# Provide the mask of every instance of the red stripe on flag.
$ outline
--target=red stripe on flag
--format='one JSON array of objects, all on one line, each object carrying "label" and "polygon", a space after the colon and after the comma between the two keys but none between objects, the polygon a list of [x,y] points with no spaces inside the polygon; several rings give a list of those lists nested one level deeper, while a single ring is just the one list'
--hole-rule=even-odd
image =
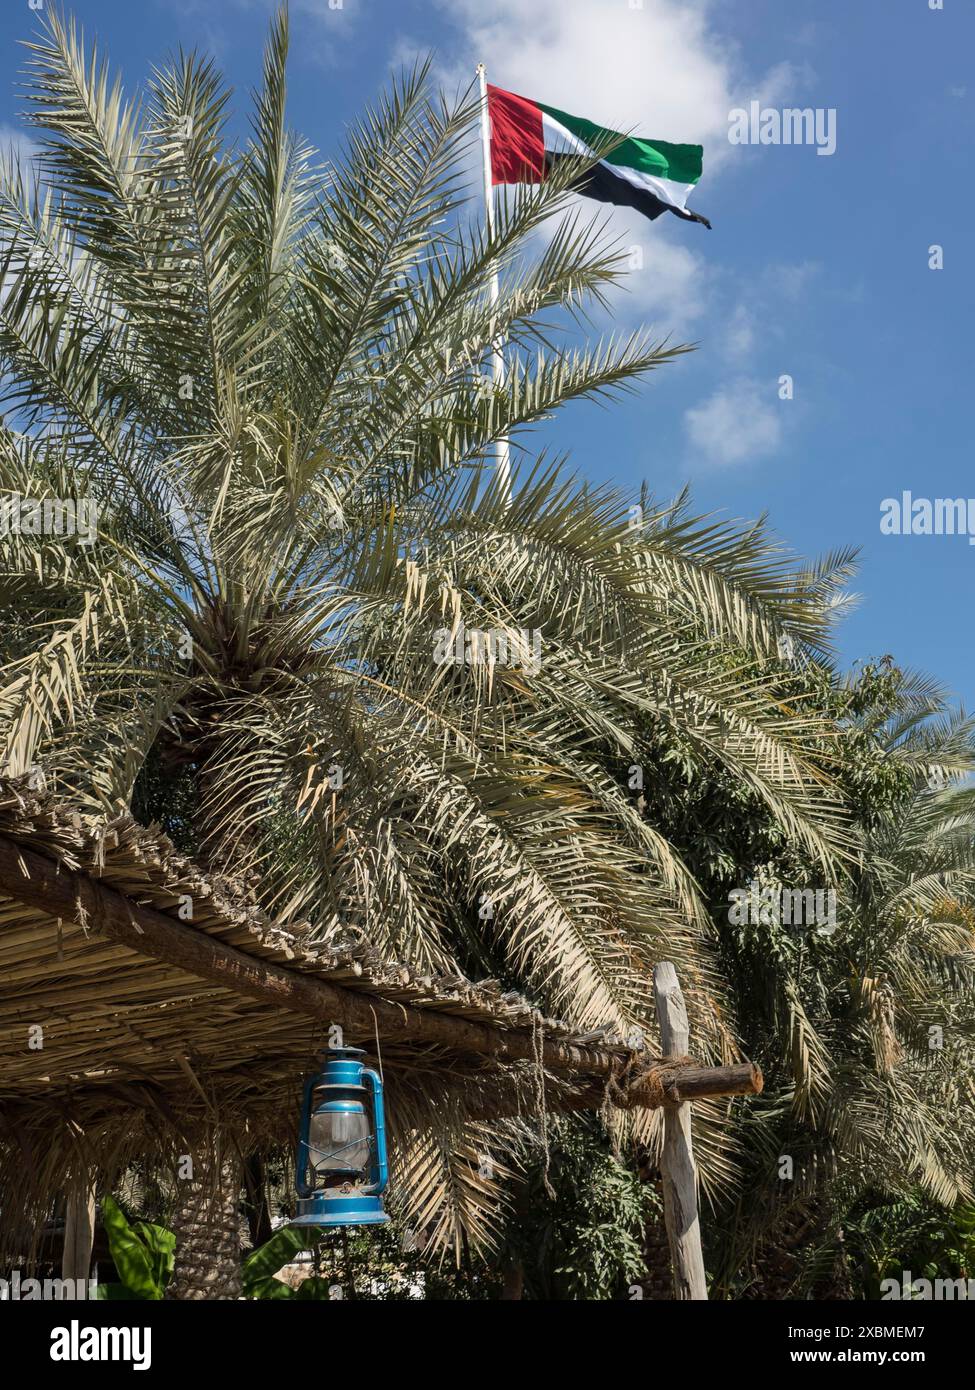
[{"label": "red stripe on flag", "polygon": [[545,179],[545,158],[541,108],[525,98],[487,84],[488,108],[491,131],[491,167],[493,184],[516,183],[540,183]]}]

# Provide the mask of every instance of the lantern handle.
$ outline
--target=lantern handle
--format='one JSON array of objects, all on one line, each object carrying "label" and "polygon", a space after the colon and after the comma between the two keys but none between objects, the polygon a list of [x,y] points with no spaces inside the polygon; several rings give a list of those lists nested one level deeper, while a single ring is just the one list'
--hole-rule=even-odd
[{"label": "lantern handle", "polygon": [[382,1193],[388,1183],[388,1168],[383,1105],[383,1082],[377,1071],[363,1067],[363,1076],[371,1092],[373,1116],[373,1130],[375,1141],[375,1150],[374,1181],[363,1191],[377,1195]]},{"label": "lantern handle", "polygon": [[314,1195],[314,1188],[308,1185],[307,1176],[309,1153],[307,1138],[309,1131],[312,1093],[315,1085],[320,1079],[319,1075],[313,1074],[306,1081],[303,1092],[298,1143],[296,1153],[296,1189],[300,1197],[308,1198]]}]

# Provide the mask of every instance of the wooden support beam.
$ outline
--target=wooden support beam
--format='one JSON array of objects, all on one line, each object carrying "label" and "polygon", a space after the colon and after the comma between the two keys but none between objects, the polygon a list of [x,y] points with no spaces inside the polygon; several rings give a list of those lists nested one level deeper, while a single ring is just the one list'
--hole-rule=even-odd
[{"label": "wooden support beam", "polygon": [[[384,1000],[377,995],[343,988],[320,977],[256,958],[195,928],[186,925],[151,906],[137,904],[107,884],[75,871],[0,835],[0,891],[51,916],[82,923],[88,931],[100,931],[129,948],[222,987],[279,1008],[292,1010],[325,1023],[339,1023],[363,1037],[372,1037],[377,1029],[384,1038],[428,1041],[504,1061],[535,1057],[531,1029],[506,1029],[434,1010],[425,1010]],[[543,1061],[554,1069],[605,1074],[626,1051],[569,1044],[548,1036],[542,1042]]]},{"label": "wooden support beam", "polygon": [[[760,1069],[750,1062],[719,1067],[703,1067],[694,1063],[684,1064],[646,1058],[651,1067],[650,1080],[641,1079],[640,1074],[633,1082],[611,1083],[607,1077],[598,1080],[587,1076],[572,1078],[580,1083],[568,1091],[546,1091],[545,1105],[550,1114],[602,1109],[606,1102],[621,1109],[673,1107],[695,1098],[761,1093],[763,1081]],[[522,1114],[523,1106],[507,1109],[504,1101],[471,1100],[463,1110],[468,1119],[489,1120],[510,1114]]]},{"label": "wooden support beam", "polygon": [[[693,1156],[690,1105],[667,1106],[664,1113],[664,1138],[661,1162],[665,1223],[669,1241],[676,1296],[678,1300],[708,1300],[698,1208],[697,1174]],[[654,992],[663,1051],[667,1055],[682,1056],[687,1053],[689,1042],[688,1016],[674,965],[669,962],[661,962],[653,968]]]},{"label": "wooden support beam", "polygon": [[64,1240],[62,1259],[62,1278],[80,1282],[89,1280],[91,1272],[91,1258],[94,1240],[95,1220],[95,1190],[82,1183],[71,1188],[66,1197]]},{"label": "wooden support beam", "polygon": [[[503,1062],[540,1060],[552,1071],[585,1077],[592,1105],[599,1106],[605,1097],[605,1084],[633,1054],[625,1048],[571,1043],[552,1035],[535,1036],[530,1028],[511,1028],[464,1018],[439,1010],[394,1003],[375,994],[343,988],[323,978],[254,957],[150,906],[137,904],[106,883],[80,873],[5,836],[0,836],[0,891],[52,917],[82,923],[88,931],[101,932],[139,954],[159,960],[200,979],[281,1009],[290,1010],[327,1024],[338,1023],[355,1036],[368,1040],[378,1031],[384,1039],[428,1042]],[[664,1102],[689,1095],[743,1094],[761,1089],[761,1077],[756,1068],[704,1068],[677,1064],[667,1073]]]},{"label": "wooden support beam", "polygon": [[[696,1063],[669,1062],[667,1058],[662,1058],[655,1064],[652,1079],[637,1078],[625,1086],[621,1094],[611,1094],[611,1102],[619,1108],[630,1109],[642,1107],[677,1106],[697,1098],[757,1094],[761,1093],[764,1084],[761,1069],[751,1062],[714,1067],[703,1066]],[[606,1099],[606,1079],[583,1085],[574,1095],[551,1101],[551,1109],[570,1110],[599,1109]]]}]

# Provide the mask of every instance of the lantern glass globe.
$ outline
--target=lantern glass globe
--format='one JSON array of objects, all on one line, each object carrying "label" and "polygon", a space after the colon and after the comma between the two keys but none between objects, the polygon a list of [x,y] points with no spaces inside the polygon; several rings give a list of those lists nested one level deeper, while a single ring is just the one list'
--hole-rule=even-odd
[{"label": "lantern glass globe", "polygon": [[361,1107],[356,1110],[317,1110],[311,1117],[308,1141],[312,1166],[320,1178],[336,1172],[365,1170],[370,1160],[370,1133],[369,1118]]}]

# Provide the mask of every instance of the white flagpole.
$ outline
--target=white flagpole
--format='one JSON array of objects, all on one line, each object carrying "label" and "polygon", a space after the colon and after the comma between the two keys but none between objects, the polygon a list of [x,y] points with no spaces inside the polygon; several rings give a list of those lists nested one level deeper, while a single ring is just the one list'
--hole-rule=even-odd
[{"label": "white flagpole", "polygon": [[[491,172],[491,137],[485,64],[479,63],[476,70],[479,81],[480,99],[483,172],[486,220],[489,236],[493,238],[495,231],[495,210]],[[507,437],[497,441],[496,451],[497,473],[503,498],[506,505],[510,503],[511,489],[510,454]],[[505,366],[502,340],[498,338],[492,343],[492,380],[496,389],[504,384]],[[490,303],[493,307],[498,301],[500,294],[499,275],[496,265],[490,277]]]}]

